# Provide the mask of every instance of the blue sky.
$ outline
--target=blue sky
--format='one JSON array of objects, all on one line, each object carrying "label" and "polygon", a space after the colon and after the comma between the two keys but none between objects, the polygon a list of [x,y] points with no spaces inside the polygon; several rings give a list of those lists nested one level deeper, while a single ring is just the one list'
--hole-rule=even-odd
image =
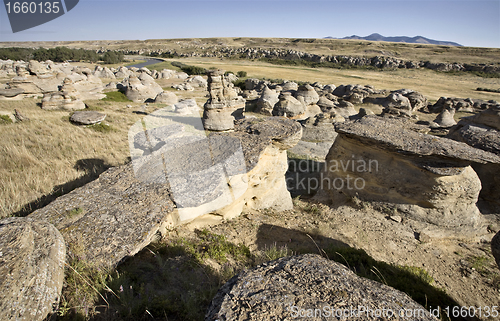
[{"label": "blue sky", "polygon": [[161,1],[81,0],[75,8],[61,17],[34,28],[16,33],[12,33],[5,7],[0,7],[0,41],[30,41],[162,39],[169,38],[242,37],[261,37],[320,38],[328,36],[339,37],[354,35],[366,36],[375,32],[387,36],[414,36],[418,35],[437,40],[452,41],[468,46],[500,48],[500,1],[461,0],[449,1],[440,0],[428,1],[401,0],[385,1],[331,1],[286,1],[282,0],[266,1],[247,0],[203,1]]}]

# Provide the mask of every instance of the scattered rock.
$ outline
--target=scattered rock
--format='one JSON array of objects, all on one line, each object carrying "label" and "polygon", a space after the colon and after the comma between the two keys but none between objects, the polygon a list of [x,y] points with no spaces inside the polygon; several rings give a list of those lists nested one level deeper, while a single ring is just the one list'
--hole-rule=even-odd
[{"label": "scattered rock", "polygon": [[319,100],[319,96],[315,89],[311,85],[307,84],[306,85],[300,86],[297,91],[295,96],[297,100],[301,102],[304,106],[315,105]]},{"label": "scattered rock", "polygon": [[2,277],[0,296],[0,320],[44,320],[58,305],[63,285],[66,250],[64,239],[56,228],[52,224],[30,218],[23,218],[13,217],[0,220],[0,273]]},{"label": "scattered rock", "polygon": [[121,84],[124,92],[127,98],[135,102],[144,102],[149,99],[153,100],[159,94],[164,90],[157,84],[154,81],[151,77],[146,74],[141,74],[140,78],[133,75],[131,75],[124,79]]},{"label": "scattered rock", "polygon": [[[263,264],[251,270],[244,270],[230,280],[218,290],[205,317],[205,321],[226,320],[290,320],[301,315],[309,316],[314,319],[320,320],[327,319],[327,315],[313,317],[319,311],[331,311],[330,316],[343,314],[347,319],[350,315],[349,307],[368,307],[374,310],[385,311],[390,310],[391,314],[381,318],[393,320],[408,320],[404,315],[405,309],[409,311],[420,311],[418,320],[438,320],[431,316],[428,310],[411,299],[407,294],[380,283],[357,276],[343,265],[314,254],[301,255],[283,258]],[[377,316],[369,313],[359,313],[356,318],[364,320],[380,320],[381,315]]]},{"label": "scattered rock", "polygon": [[95,111],[75,111],[70,118],[70,121],[77,124],[82,125],[91,125],[101,123],[106,117],[106,115]]}]

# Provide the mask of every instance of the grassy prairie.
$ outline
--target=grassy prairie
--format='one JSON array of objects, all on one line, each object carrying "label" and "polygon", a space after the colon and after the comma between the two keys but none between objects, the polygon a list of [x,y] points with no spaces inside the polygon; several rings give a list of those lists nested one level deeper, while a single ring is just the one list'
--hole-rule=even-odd
[{"label": "grassy prairie", "polygon": [[500,78],[483,78],[468,73],[454,74],[422,69],[370,70],[348,69],[314,68],[299,66],[281,66],[259,61],[204,58],[186,58],[184,59],[167,59],[171,61],[181,61],[187,64],[203,67],[208,69],[217,68],[234,71],[239,70],[246,71],[249,78],[286,79],[298,81],[319,82],[326,84],[345,85],[349,84],[372,85],[377,89],[397,90],[403,88],[407,88],[419,91],[432,100],[437,100],[440,96],[450,97],[471,98],[487,100],[500,100],[500,93],[493,93],[476,91],[477,87],[500,88]]},{"label": "grassy prairie", "polygon": [[141,117],[130,112],[124,113],[126,103],[100,102],[86,102],[95,110],[101,110],[108,115],[105,121],[112,130],[107,131],[97,127],[76,126],[69,122],[70,111],[48,111],[40,109],[35,99],[27,99],[20,101],[0,101],[0,110],[10,112],[16,108],[31,121],[1,125],[2,138],[0,142],[0,154],[2,155],[0,165],[0,217],[5,217],[21,211],[22,215],[30,212],[30,204],[34,207],[45,204],[56,197],[97,177],[101,172],[109,167],[125,163],[129,154],[127,132],[128,128]]}]

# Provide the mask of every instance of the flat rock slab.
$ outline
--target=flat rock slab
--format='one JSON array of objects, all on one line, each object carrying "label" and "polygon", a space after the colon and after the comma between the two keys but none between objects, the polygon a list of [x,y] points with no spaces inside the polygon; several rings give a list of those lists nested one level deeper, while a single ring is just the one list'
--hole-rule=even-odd
[{"label": "flat rock slab", "polygon": [[245,159],[247,172],[254,168],[257,164],[260,156],[264,149],[272,143],[279,148],[283,150],[288,149],[296,145],[300,140],[302,136],[302,126],[297,122],[281,117],[268,117],[264,119],[245,119],[236,121],[234,132],[224,133],[213,133],[212,135],[228,136],[235,137],[240,139],[243,152]]},{"label": "flat rock slab", "polygon": [[466,144],[448,139],[420,133],[410,130],[406,130],[397,119],[388,119],[375,116],[368,116],[358,120],[335,124],[335,128],[338,133],[346,137],[383,149],[406,155],[422,158],[421,165],[422,167],[442,175],[447,173],[446,167],[453,166],[466,166],[472,163],[500,163],[500,157],[491,153],[478,149],[472,147]]},{"label": "flat rock slab", "polygon": [[66,249],[63,237],[53,225],[46,222],[42,222],[28,218],[7,218],[0,221],[0,320],[44,320],[58,304],[63,284]]},{"label": "flat rock slab", "polygon": [[69,246],[69,250],[76,252],[88,261],[100,266],[111,267],[116,265],[124,258],[135,254],[151,242],[162,225],[168,220],[168,215],[175,209],[167,184],[147,184],[136,179],[131,163],[126,165],[109,169],[96,180],[57,199],[47,206],[32,213],[28,217],[52,223],[60,230]]},{"label": "flat rock slab", "polygon": [[20,88],[14,88],[10,89],[0,89],[0,96],[9,97],[14,97],[25,92],[24,89]]},{"label": "flat rock slab", "polygon": [[[242,272],[228,281],[217,293],[205,317],[205,321],[224,320],[290,320],[295,319],[304,320],[308,319],[315,320],[345,319],[364,320],[437,320],[429,314],[428,310],[414,301],[406,294],[383,284],[357,276],[343,265],[314,254],[308,254],[297,256],[282,258]],[[405,310],[417,310],[419,314],[417,318],[400,317],[401,312],[405,313]],[[360,307],[380,312],[385,311],[385,316],[361,312]],[[316,309],[320,309],[322,314],[314,314]],[[357,315],[351,316],[351,310],[356,311]],[[336,311],[341,317],[335,317]],[[333,313],[328,316],[325,311]]]},{"label": "flat rock slab", "polygon": [[96,124],[101,122],[105,119],[107,115],[94,111],[75,111],[70,118],[70,121],[77,124],[84,125],[91,125]]}]

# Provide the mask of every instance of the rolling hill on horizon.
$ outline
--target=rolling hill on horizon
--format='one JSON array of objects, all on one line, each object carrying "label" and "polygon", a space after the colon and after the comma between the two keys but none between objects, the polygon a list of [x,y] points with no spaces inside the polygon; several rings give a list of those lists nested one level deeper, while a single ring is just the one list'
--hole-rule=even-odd
[{"label": "rolling hill on horizon", "polygon": [[414,37],[402,36],[386,37],[376,33],[370,35],[365,37],[354,35],[342,38],[326,37],[324,38],[329,39],[335,39],[358,40],[378,41],[393,42],[411,43],[420,44],[429,44],[438,45],[459,46],[464,46],[454,42],[446,41],[442,41],[426,38],[422,36],[416,36]]}]

